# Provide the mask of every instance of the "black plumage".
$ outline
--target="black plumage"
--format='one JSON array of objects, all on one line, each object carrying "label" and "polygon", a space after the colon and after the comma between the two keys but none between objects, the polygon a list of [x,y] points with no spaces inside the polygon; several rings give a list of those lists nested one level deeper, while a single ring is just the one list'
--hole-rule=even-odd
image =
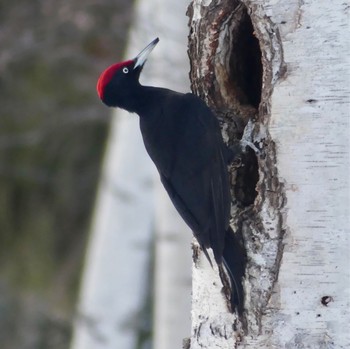
[{"label": "black plumage", "polygon": [[232,302],[241,312],[243,305],[243,291],[241,281],[244,271],[245,252],[242,246],[237,239],[229,226],[231,199],[227,166],[228,162],[228,150],[223,141],[218,121],[212,112],[201,99],[190,93],[184,94],[162,88],[143,86],[139,83],[139,76],[148,55],[158,41],[157,38],[139,54],[135,59],[113,65],[105,70],[99,79],[97,87],[98,93],[103,102],[109,106],[119,107],[138,114],[140,118],[140,126],[143,139],[146,149],[157,168],[162,182],[171,200],[179,213],[191,229],[206,255],[209,259],[206,249],[212,248],[215,259],[219,266],[224,263],[229,272],[234,289]]}]

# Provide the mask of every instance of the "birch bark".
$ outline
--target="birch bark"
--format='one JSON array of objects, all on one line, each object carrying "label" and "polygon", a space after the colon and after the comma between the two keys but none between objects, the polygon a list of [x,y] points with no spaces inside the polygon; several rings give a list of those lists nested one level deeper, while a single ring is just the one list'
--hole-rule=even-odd
[{"label": "birch bark", "polygon": [[[244,319],[228,314],[225,302],[220,300],[221,284],[216,274],[199,267],[203,257],[193,267],[193,315],[191,348],[338,348],[350,347],[348,325],[350,321],[349,305],[350,299],[350,228],[349,97],[349,41],[348,4],[343,1],[283,1],[267,0],[261,1],[195,0],[189,8],[190,30],[191,81],[193,90],[204,98],[223,122],[223,132],[228,143],[243,135],[260,150],[255,155],[251,151],[248,164],[258,176],[258,181],[240,175],[239,170],[233,171],[233,228],[242,230],[249,259],[244,283],[246,294]],[[253,184],[256,190],[253,200],[244,201],[252,192]],[[253,43],[257,38],[259,49]]]}]

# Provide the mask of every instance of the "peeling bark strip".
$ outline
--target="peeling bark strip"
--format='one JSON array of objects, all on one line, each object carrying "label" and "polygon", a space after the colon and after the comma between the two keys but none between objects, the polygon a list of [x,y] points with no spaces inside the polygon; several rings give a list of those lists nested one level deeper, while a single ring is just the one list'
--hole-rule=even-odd
[{"label": "peeling bark strip", "polygon": [[242,234],[248,257],[245,281],[245,310],[243,320],[228,313],[224,303],[217,295],[220,291],[219,280],[211,269],[203,270],[200,253],[197,264],[193,266],[193,292],[191,349],[203,348],[252,348],[257,349],[284,348],[337,349],[350,347],[349,324],[350,265],[349,252],[350,181],[349,144],[350,123],[349,112],[349,63],[344,47],[348,47],[347,31],[349,6],[341,0],[331,2],[256,0],[194,0],[187,11],[190,18],[189,52],[191,67],[190,75],[193,92],[201,96],[216,113],[221,122],[224,139],[231,145],[242,139],[253,144],[259,151],[248,150],[241,163],[232,168],[232,229]]},{"label": "peeling bark strip", "polygon": [[[227,322],[231,321],[231,330],[229,337],[226,331],[215,331],[211,333],[221,345],[237,345],[246,333],[261,333],[261,318],[265,312],[277,277],[283,248],[282,243],[283,233],[281,211],[285,202],[282,184],[278,180],[276,164],[275,147],[267,128],[270,113],[270,98],[275,82],[284,74],[283,53],[278,31],[267,17],[259,18],[254,13],[255,9],[240,1],[224,0],[194,1],[188,9],[190,20],[189,53],[191,68],[190,75],[193,92],[201,96],[216,113],[223,123],[224,138],[230,146],[243,138],[254,143],[259,150],[257,154],[249,148],[242,159],[242,164],[232,168],[233,215],[232,222],[235,231],[243,236],[249,259],[245,282],[246,298],[244,319],[226,318]],[[209,315],[203,317],[193,318],[193,333],[192,348],[197,348],[195,343],[199,343],[198,334],[202,328],[212,321],[217,324],[218,318],[217,313],[211,320]]]}]

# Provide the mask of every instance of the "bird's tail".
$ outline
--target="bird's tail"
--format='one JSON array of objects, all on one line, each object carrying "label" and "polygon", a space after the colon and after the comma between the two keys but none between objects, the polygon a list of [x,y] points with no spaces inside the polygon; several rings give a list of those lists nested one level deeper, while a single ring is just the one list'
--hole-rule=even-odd
[{"label": "bird's tail", "polygon": [[242,314],[244,306],[244,292],[242,282],[242,278],[244,277],[247,258],[246,252],[243,243],[241,234],[233,232],[230,226],[226,233],[225,240],[225,244],[223,252],[223,262],[226,269],[229,275],[231,283],[231,304],[232,310],[235,309],[237,310],[239,314]]}]

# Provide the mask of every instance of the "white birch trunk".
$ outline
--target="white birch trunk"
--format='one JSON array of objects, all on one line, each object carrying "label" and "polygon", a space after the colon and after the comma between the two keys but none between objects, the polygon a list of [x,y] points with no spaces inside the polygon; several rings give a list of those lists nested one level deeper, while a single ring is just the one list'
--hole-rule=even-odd
[{"label": "white birch trunk", "polygon": [[[154,228],[156,228],[155,300],[154,333],[154,348],[179,348],[183,338],[190,335],[190,297],[191,279],[190,234],[170,203],[160,183],[154,167],[145,151],[140,133],[138,116],[119,110],[114,110],[111,129],[91,232],[80,296],[79,313],[75,326],[71,349],[113,349],[117,348],[130,349],[135,348],[140,328],[140,316],[151,280],[150,267]],[[156,0],[150,1],[143,0],[138,2],[134,25],[126,58],[134,57],[142,48],[156,36],[160,36],[161,41],[150,57],[140,79],[143,84],[152,84],[184,91],[189,91],[187,44],[187,30],[185,12],[187,3],[183,0],[177,2]]]},{"label": "white birch trunk", "polygon": [[290,2],[286,9],[275,4],[268,13],[276,24],[283,19],[289,24],[280,30],[287,72],[285,79],[277,84],[271,99],[271,117],[269,129],[272,138],[277,144],[277,165],[280,177],[285,184],[287,203],[284,211],[286,232],[284,252],[275,291],[269,306],[273,314],[262,321],[262,326],[273,329],[273,337],[259,340],[259,344],[262,348],[266,339],[269,346],[316,348],[350,348],[349,326],[350,322],[350,204],[350,161],[350,129],[349,90],[350,85],[349,42],[349,4],[339,1]]},{"label": "white birch trunk", "polygon": [[[349,98],[350,74],[349,53],[349,4],[343,1],[305,1],[247,0],[243,3],[247,6],[261,48],[264,73],[259,114],[246,134],[261,148],[258,157],[259,174],[258,193],[254,205],[255,211],[242,226],[249,260],[244,284],[246,292],[245,317],[243,323],[233,315],[228,314],[225,303],[219,301],[220,281],[214,273],[193,266],[193,315],[191,349],[203,348],[287,348],[338,349],[350,347],[350,185],[350,121]],[[229,2],[217,0],[194,0],[191,26],[195,37],[201,39],[205,48],[203,58],[197,65],[199,78],[206,78],[213,42],[209,37],[229,29],[228,19],[222,28],[216,23],[201,31],[200,24],[209,9],[214,11]],[[219,57],[227,44],[221,34],[216,53]],[[232,97],[225,95],[226,103]]]}]

